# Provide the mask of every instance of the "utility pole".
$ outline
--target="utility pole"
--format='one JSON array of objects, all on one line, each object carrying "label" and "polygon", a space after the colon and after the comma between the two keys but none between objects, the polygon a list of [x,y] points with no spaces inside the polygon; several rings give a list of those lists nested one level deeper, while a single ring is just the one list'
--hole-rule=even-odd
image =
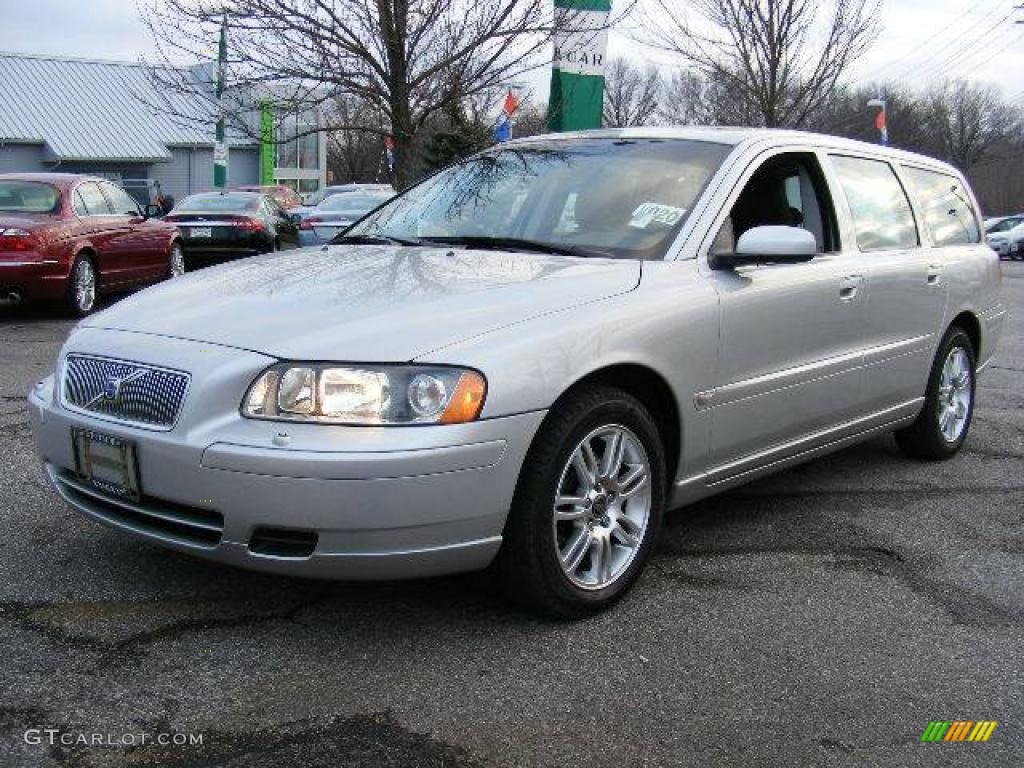
[{"label": "utility pole", "polygon": [[213,154],[214,164],[214,188],[222,189],[226,186],[227,178],[228,153],[225,135],[225,113],[223,101],[223,95],[225,83],[225,73],[227,57],[227,17],[225,13],[222,20],[219,43],[217,73],[216,94],[218,115],[217,119]]}]

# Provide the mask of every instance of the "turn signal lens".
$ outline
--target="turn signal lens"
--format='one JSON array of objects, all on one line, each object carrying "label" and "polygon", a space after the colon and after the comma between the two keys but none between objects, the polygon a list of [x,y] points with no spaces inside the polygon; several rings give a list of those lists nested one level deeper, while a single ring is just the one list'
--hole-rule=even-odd
[{"label": "turn signal lens", "polygon": [[486,384],[484,378],[476,372],[468,371],[462,374],[452,396],[439,421],[440,424],[453,424],[469,422],[477,418],[481,410],[486,390]]}]

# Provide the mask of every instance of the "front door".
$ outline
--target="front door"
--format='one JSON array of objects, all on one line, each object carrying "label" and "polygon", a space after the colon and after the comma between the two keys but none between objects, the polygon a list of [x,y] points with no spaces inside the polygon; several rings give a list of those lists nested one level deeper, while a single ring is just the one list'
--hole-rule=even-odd
[{"label": "front door", "polygon": [[808,152],[778,154],[751,168],[711,249],[731,249],[742,232],[761,225],[799,226],[815,234],[820,253],[808,263],[751,265],[728,270],[714,270],[708,273],[720,296],[720,340],[715,389],[703,395],[711,414],[710,481],[715,482],[803,448],[810,439],[857,416],[861,382],[860,355],[864,335],[865,279],[857,254],[842,249],[832,199],[816,154]]}]

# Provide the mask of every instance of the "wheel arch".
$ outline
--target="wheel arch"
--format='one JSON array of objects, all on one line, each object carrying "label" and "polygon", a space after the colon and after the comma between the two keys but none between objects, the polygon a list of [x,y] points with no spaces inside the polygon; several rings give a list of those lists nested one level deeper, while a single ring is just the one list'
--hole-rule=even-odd
[{"label": "wheel arch", "polygon": [[968,310],[964,310],[955,316],[950,323],[949,327],[960,327],[967,334],[971,341],[975,358],[980,360],[982,339],[982,329],[980,321],[974,313]]},{"label": "wheel arch", "polygon": [[76,260],[82,257],[89,259],[98,278],[100,274],[100,267],[98,253],[94,246],[90,243],[84,243],[77,248],[72,254],[68,264],[69,276]]},{"label": "wheel arch", "polygon": [[557,410],[559,404],[583,386],[598,384],[613,387],[623,391],[639,400],[649,412],[654,420],[661,438],[666,462],[666,482],[670,488],[677,473],[681,454],[682,430],[681,412],[675,395],[667,380],[653,368],[638,363],[617,363],[598,368],[579,378],[566,388],[551,407],[549,413]]}]

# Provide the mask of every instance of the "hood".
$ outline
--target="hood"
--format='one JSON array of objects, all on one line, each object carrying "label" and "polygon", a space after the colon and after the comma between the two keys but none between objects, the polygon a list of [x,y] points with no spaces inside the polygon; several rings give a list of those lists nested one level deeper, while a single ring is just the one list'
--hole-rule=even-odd
[{"label": "hood", "polygon": [[394,362],[407,361],[445,346],[535,317],[630,291],[638,285],[642,268],[639,261],[417,247],[341,245],[268,254],[194,272],[144,290],[87,319],[82,326],[123,330],[183,338],[257,351],[282,359]]}]

